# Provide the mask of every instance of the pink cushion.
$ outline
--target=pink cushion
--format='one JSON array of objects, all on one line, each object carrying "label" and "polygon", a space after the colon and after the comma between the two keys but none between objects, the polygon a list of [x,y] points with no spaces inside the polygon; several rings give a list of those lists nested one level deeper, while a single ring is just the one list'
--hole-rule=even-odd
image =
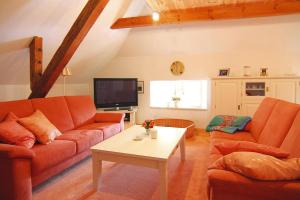
[{"label": "pink cushion", "polygon": [[35,137],[32,133],[22,126],[16,122],[17,117],[12,113],[9,113],[4,121],[0,123],[0,142],[7,144],[16,145],[25,147],[29,149],[34,145],[35,141]]},{"label": "pink cushion", "polygon": [[280,148],[281,148],[286,151],[290,152],[290,157],[300,157],[300,148],[299,144],[300,138],[300,111],[299,111],[289,131],[282,144]]},{"label": "pink cushion", "polygon": [[94,122],[94,116],[96,112],[96,109],[93,101],[90,96],[66,96],[65,98],[67,102],[75,127],[83,126],[83,125]]},{"label": "pink cushion", "polygon": [[36,155],[33,159],[32,162],[32,171],[33,175],[36,175],[40,173],[44,170],[56,165],[75,155],[76,153],[76,146],[75,142],[71,141],[63,140],[56,140],[51,143],[47,145],[38,144],[34,145],[32,149]]},{"label": "pink cushion", "polygon": [[113,136],[121,131],[121,127],[120,123],[114,123],[105,122],[101,123],[94,123],[88,124],[84,126],[82,126],[76,129],[83,130],[102,130],[104,135],[104,139],[106,139]]},{"label": "pink cushion", "polygon": [[240,151],[247,152],[255,152],[259,153],[273,156],[279,158],[287,158],[289,155],[289,153],[283,150],[278,148],[256,143],[245,141],[226,141],[222,142],[216,142],[212,144],[224,155],[231,154],[229,153],[236,152],[242,152]]},{"label": "pink cushion", "polygon": [[70,113],[68,107],[67,103],[64,97],[52,97],[48,98],[42,98],[32,99],[32,104],[35,110],[40,110],[47,118],[50,122],[62,132],[69,130],[74,129],[74,124]]},{"label": "pink cushion", "polygon": [[274,180],[294,180],[300,178],[300,158],[294,158],[285,160],[281,160],[271,156],[258,153],[254,152],[235,152],[222,157],[216,161],[213,165],[208,168],[213,169],[223,169],[235,172],[241,174],[245,176],[259,180],[267,180],[269,181]]},{"label": "pink cushion", "polygon": [[300,105],[295,104],[279,100],[281,101],[278,101],[273,110],[264,128],[259,137],[258,142],[259,143],[268,145],[276,147],[280,147],[292,124],[296,115],[300,108]]},{"label": "pink cushion", "polygon": [[37,110],[33,113],[33,114],[27,117],[22,118],[18,119],[19,124],[20,123],[29,130],[35,135],[37,140],[42,144],[48,144],[54,140],[57,136],[61,135],[61,133],[45,116],[41,111]]}]

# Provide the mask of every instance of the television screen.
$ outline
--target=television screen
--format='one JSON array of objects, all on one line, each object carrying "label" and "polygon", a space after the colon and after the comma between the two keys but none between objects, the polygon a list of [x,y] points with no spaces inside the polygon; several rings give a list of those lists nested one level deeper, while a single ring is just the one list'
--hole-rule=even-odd
[{"label": "television screen", "polygon": [[137,83],[137,79],[135,78],[94,78],[94,98],[96,107],[99,108],[120,107],[137,106],[138,104]]}]

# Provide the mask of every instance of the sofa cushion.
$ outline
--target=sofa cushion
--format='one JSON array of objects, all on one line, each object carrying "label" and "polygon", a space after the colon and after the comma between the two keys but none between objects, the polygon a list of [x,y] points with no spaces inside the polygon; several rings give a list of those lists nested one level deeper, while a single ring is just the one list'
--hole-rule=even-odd
[{"label": "sofa cushion", "polygon": [[300,106],[296,104],[287,102],[285,101],[278,101],[273,110],[263,130],[258,139],[258,143],[264,144],[276,147],[280,147],[292,124],[296,115],[300,108]]},{"label": "sofa cushion", "polygon": [[225,139],[230,140],[245,141],[256,142],[254,138],[251,133],[243,131],[237,132],[234,134],[230,134],[218,131],[214,131],[209,134],[211,134],[211,138],[212,140],[217,139]]},{"label": "sofa cushion", "polygon": [[104,134],[102,130],[83,130],[81,133],[81,134],[86,135],[89,139],[90,147],[104,140]]},{"label": "sofa cushion", "polygon": [[37,110],[33,113],[33,114],[27,117],[17,119],[19,120],[17,121],[33,133],[36,137],[36,138],[40,143],[45,144],[51,143],[57,136],[61,135],[61,133],[46,117],[41,111]]},{"label": "sofa cushion", "polygon": [[55,139],[58,140],[67,140],[72,141],[76,143],[76,147],[77,153],[80,153],[90,148],[91,146],[100,142],[103,141],[103,132],[100,130],[72,130],[64,133],[60,136]]},{"label": "sofa cushion", "polygon": [[294,158],[283,160],[281,160],[272,156],[267,155],[254,152],[234,152],[218,159],[214,164],[209,167],[209,169],[222,169],[232,171],[241,174],[250,178],[261,180],[295,180],[300,178],[300,158]]},{"label": "sofa cushion", "polygon": [[49,98],[42,98],[32,99],[32,104],[35,110],[36,109],[41,110],[49,120],[52,123],[62,132],[69,130],[74,129],[74,124],[71,115],[69,111],[68,106],[64,97],[51,97]]},{"label": "sofa cushion", "polygon": [[21,125],[15,120],[6,120],[0,123],[0,142],[4,143],[9,144],[26,147],[26,148],[31,149],[34,144],[36,140],[34,135],[29,131]]},{"label": "sofa cushion", "polygon": [[71,131],[65,132],[65,133],[57,137],[55,140],[65,140],[72,141],[76,143],[76,152],[79,153],[80,153],[86,150],[90,147],[89,140],[89,138],[85,135],[79,133],[82,131],[78,130],[73,130]]},{"label": "sofa cushion", "polygon": [[290,153],[290,157],[296,157],[300,158],[300,148],[299,144],[300,138],[300,110],[297,114],[295,119],[290,129],[281,146],[282,149],[289,152]]},{"label": "sofa cushion", "polygon": [[265,98],[261,103],[252,118],[251,123],[250,131],[256,141],[259,137],[269,117],[270,116],[275,105],[278,101],[277,99],[271,98]]},{"label": "sofa cushion", "polygon": [[219,142],[213,141],[212,145],[222,153],[222,155],[226,155],[231,153],[234,152],[255,152],[280,158],[287,158],[289,155],[289,153],[279,148],[261,144],[245,141],[234,141],[226,140],[228,141],[223,141]]},{"label": "sofa cushion", "polygon": [[71,141],[63,140],[56,140],[51,143],[46,145],[40,144],[36,144],[32,149],[34,152],[36,156],[32,159],[32,175],[36,175],[40,173],[44,170],[56,165],[75,155],[76,153],[76,146],[75,142]]},{"label": "sofa cushion", "polygon": [[104,135],[104,139],[106,139],[120,132],[121,131],[121,127],[120,123],[114,123],[105,122],[101,123],[93,123],[82,126],[76,129],[83,130],[102,130]]},{"label": "sofa cushion", "polygon": [[95,105],[90,96],[66,96],[65,98],[67,102],[72,118],[74,122],[75,127],[84,126],[82,125],[88,124],[94,122],[94,118],[96,111]]},{"label": "sofa cushion", "polygon": [[34,111],[33,107],[32,106],[31,100],[20,100],[16,101],[12,101],[4,102],[0,102],[0,121],[2,121],[4,119],[8,112],[13,112],[16,116],[20,117],[24,117],[29,115],[33,113]]}]

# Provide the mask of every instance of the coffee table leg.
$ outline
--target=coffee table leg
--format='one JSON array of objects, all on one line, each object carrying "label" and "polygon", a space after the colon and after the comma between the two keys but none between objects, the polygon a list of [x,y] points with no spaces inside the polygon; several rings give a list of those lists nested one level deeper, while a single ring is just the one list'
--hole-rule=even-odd
[{"label": "coffee table leg", "polygon": [[96,153],[92,153],[92,160],[93,164],[92,162],[93,170],[93,185],[95,190],[98,190],[100,179],[102,168],[102,159],[101,161]]},{"label": "coffee table leg", "polygon": [[160,192],[161,200],[167,200],[168,198],[168,171],[167,162],[160,162],[159,165],[160,182]]},{"label": "coffee table leg", "polygon": [[183,137],[180,142],[180,146],[181,158],[182,161],[185,161],[185,138]]}]

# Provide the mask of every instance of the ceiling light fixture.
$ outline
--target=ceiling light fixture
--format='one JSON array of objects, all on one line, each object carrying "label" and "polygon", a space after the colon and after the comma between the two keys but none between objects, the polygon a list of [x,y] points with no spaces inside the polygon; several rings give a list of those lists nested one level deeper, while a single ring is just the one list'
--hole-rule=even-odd
[{"label": "ceiling light fixture", "polygon": [[155,10],[152,14],[152,17],[153,21],[159,21],[160,18],[160,14],[157,12]]}]

